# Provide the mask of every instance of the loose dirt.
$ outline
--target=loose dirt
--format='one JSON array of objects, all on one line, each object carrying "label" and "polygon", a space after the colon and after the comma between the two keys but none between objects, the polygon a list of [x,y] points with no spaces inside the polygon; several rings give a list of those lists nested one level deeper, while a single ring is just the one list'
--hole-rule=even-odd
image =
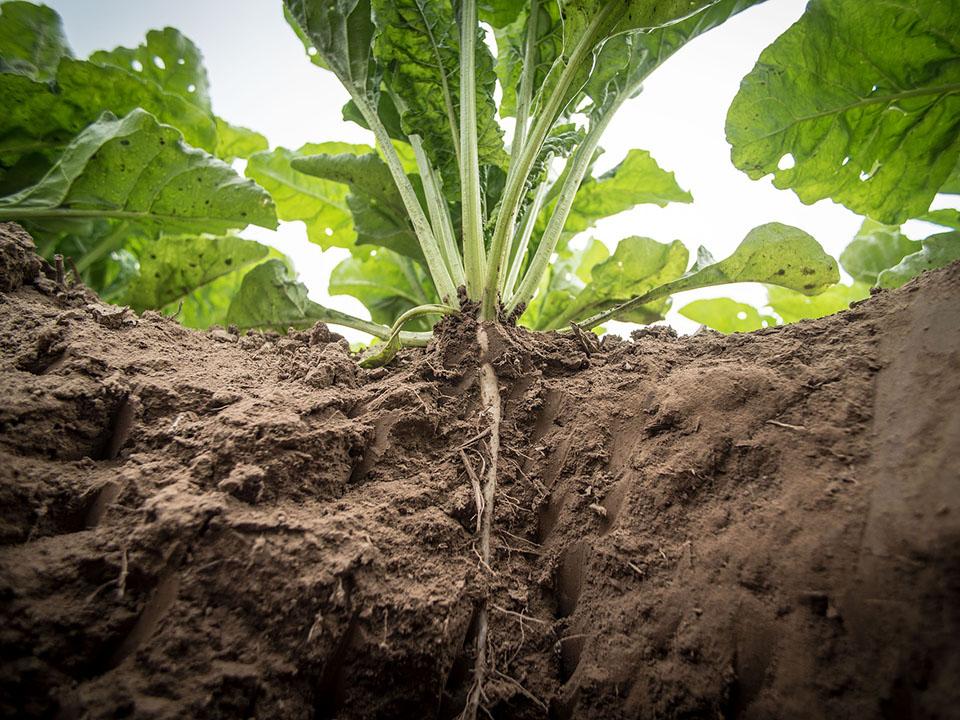
[{"label": "loose dirt", "polygon": [[358,369],[345,342],[323,326],[285,335],[190,332],[156,313],[134,314],[102,303],[83,288],[58,287],[42,268],[25,233],[7,224],[0,234],[0,716],[30,718],[453,718],[470,690],[476,601],[488,597],[492,664],[482,702],[493,718],[960,718],[960,265],[937,271],[830,318],[750,334],[677,337],[662,327],[637,333],[631,342],[609,337],[598,350],[575,338],[496,328],[490,349],[504,398],[499,481],[490,571],[477,560],[475,499],[465,461],[480,475],[476,327],[470,318],[446,318],[428,349],[404,351],[389,369]]}]

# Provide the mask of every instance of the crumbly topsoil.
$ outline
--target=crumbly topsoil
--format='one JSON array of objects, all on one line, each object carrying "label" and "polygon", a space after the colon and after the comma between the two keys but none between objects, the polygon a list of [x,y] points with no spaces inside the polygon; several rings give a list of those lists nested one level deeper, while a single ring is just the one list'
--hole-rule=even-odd
[{"label": "crumbly topsoil", "polygon": [[707,332],[681,339],[657,327],[593,351],[573,338],[503,329],[491,349],[502,385],[504,420],[492,568],[482,568],[475,550],[475,504],[463,458],[481,472],[474,321],[446,319],[429,349],[404,352],[388,370],[359,370],[345,342],[322,326],[286,336],[191,332],[153,312],[138,317],[46,278],[22,230],[0,227],[0,716],[27,718],[453,718],[470,686],[473,611],[478,597],[489,596],[494,668],[485,687],[484,706],[493,718],[960,718],[960,265],[936,272],[825,320],[727,337]]}]

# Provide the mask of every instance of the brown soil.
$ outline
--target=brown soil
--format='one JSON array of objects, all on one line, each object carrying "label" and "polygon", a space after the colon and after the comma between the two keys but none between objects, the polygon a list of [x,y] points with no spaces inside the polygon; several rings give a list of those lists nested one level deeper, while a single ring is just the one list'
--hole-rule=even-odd
[{"label": "brown soil", "polygon": [[28,239],[13,225],[0,230],[0,716],[36,718],[455,718],[470,687],[474,607],[489,596],[494,669],[485,687],[484,705],[493,718],[960,718],[960,264],[829,318],[746,335],[677,337],[660,328],[637,334],[631,343],[610,338],[592,355],[573,339],[501,328],[491,349],[505,400],[492,575],[476,561],[474,497],[459,448],[479,472],[475,331],[472,319],[446,319],[432,347],[403,353],[389,370],[359,370],[343,341],[323,328],[283,336],[191,332],[153,312],[137,317],[41,276]]}]

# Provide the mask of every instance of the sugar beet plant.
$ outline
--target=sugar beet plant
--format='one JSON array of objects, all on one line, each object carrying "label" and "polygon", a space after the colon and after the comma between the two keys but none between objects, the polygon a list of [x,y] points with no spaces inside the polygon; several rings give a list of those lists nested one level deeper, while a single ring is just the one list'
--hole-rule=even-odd
[{"label": "sugar beet plant", "polygon": [[[957,211],[929,211],[935,194],[960,192],[957,158],[960,153],[960,0],[813,0],[802,18],[762,54],[728,113],[727,132],[736,165],[756,179],[773,173],[775,185],[792,188],[805,203],[830,198],[870,217],[840,260],[857,283],[840,286],[837,263],[804,231],[774,222],[752,229],[731,256],[717,262],[701,247],[691,267],[685,245],[637,236],[622,239],[612,254],[596,240],[579,249],[570,239],[602,218],[644,203],[691,202],[691,196],[643,150],[633,150],[607,174],[593,175],[604,130],[651,73],[688,42],[760,0],[284,0],[284,13],[314,63],[337,77],[351,96],[343,117],[372,131],[375,146],[330,142],[269,150],[265,138],[214,115],[199,50],[175,29],[151,32],[142,46],[73,57],[55,12],[21,1],[0,5],[0,220],[17,220],[32,232],[44,254],[75,257],[78,274],[105,297],[136,309],[175,309],[187,324],[286,329],[323,321],[367,331],[382,341],[361,363],[387,364],[403,346],[427,345],[438,317],[462,312],[476,317],[483,472],[466,466],[477,496],[477,545],[483,568],[490,569],[501,406],[490,336],[499,324],[518,322],[530,329],[572,332],[588,343],[586,332],[612,319],[649,323],[662,318],[676,292],[735,282],[761,282],[769,287],[771,307],[785,320],[824,314],[867,294],[870,285],[889,287],[960,256]],[[368,307],[368,321],[312,303],[283,256],[237,234],[249,223],[273,228],[278,219],[303,221],[312,242],[351,251],[331,275],[330,292],[353,294]],[[723,299],[690,304],[683,312],[724,330],[749,330],[776,319]],[[489,657],[486,603],[478,605],[474,682],[464,712],[472,718],[480,706]],[[906,238],[897,226],[914,217],[954,229],[917,242]],[[246,158],[245,180],[227,162]]]}]

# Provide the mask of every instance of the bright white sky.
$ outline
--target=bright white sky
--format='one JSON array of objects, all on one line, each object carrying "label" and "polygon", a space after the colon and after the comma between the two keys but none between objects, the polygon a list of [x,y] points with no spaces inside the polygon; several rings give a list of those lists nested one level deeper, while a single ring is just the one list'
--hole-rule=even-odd
[{"label": "bright white sky", "polygon": [[[752,227],[774,220],[800,227],[814,236],[835,258],[852,238],[862,219],[830,200],[804,206],[791,191],[775,190],[769,179],[753,182],[732,166],[724,133],[724,118],[742,77],[751,70],[760,52],[802,14],[805,0],[771,0],[747,11],[689,44],[652,75],[640,96],[628,102],[613,121],[602,143],[606,150],[595,171],[600,174],[619,162],[630,148],[648,149],[664,168],[674,171],[681,186],[693,193],[695,203],[641,207],[602,222],[592,233],[612,247],[623,237],[640,234],[661,241],[682,240],[694,255],[697,245],[705,244],[718,259],[730,253]],[[272,146],[298,147],[303,143],[335,140],[372,143],[372,134],[341,119],[341,108],[348,98],[333,76],[309,63],[299,42],[283,19],[280,0],[167,0],[160,2],[121,0],[46,0],[63,18],[74,52],[82,57],[97,49],[139,45],[148,29],[175,26],[192,39],[204,53],[215,111],[231,122],[255,129],[269,137]],[[250,227],[244,235],[274,245],[290,256],[315,301],[368,318],[361,303],[348,296],[328,297],[326,290],[330,271],[347,253],[342,250],[325,251],[307,242],[302,223],[284,223],[276,233]],[[674,309],[698,297],[728,296],[757,305],[765,303],[765,293],[758,285],[741,285],[684,293],[675,298]],[[697,326],[673,311],[668,319],[679,330],[689,332]],[[365,336],[346,330],[351,340]]]}]

